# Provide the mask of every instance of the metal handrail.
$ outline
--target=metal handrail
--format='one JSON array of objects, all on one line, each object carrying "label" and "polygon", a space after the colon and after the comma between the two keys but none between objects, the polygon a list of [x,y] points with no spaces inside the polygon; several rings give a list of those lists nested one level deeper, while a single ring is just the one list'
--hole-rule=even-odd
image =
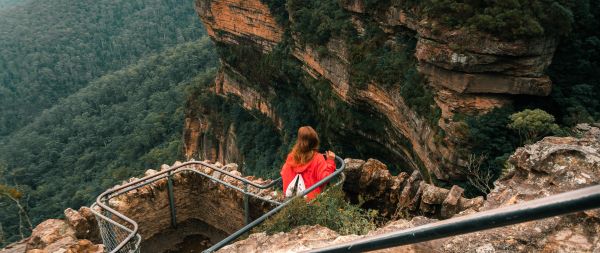
[{"label": "metal handrail", "polygon": [[334,172],[301,193],[301,194],[289,199],[282,204],[273,209],[244,227],[235,232],[216,244],[202,252],[205,253],[210,253],[215,251],[228,244],[264,221],[268,218],[276,213],[285,207],[290,203],[296,199],[301,198],[305,196],[317,188],[331,180],[331,179],[344,171],[345,167],[345,162],[341,158],[336,156],[336,160],[338,160],[341,164],[340,168],[335,171]]},{"label": "metal handrail", "polygon": [[388,248],[422,242],[489,229],[557,216],[571,213],[600,208],[600,184],[578,190],[572,191],[514,205],[504,207],[481,212],[470,215],[459,217],[411,228],[356,240],[345,243],[307,251],[312,253],[351,252],[362,252]]},{"label": "metal handrail", "polygon": [[[279,210],[288,204],[292,199],[283,203],[262,197],[252,193],[247,190],[247,185],[260,189],[266,189],[272,187],[279,182],[281,178],[276,179],[269,183],[264,185],[258,184],[219,168],[211,164],[199,161],[189,161],[181,164],[142,178],[108,190],[99,195],[91,206],[92,212],[99,217],[129,232],[128,236],[124,239],[110,252],[115,253],[119,251],[134,239],[138,240],[134,243],[137,250],[142,239],[138,233],[139,228],[137,222],[109,207],[107,203],[111,199],[130,191],[165,178],[169,179],[169,190],[171,190],[171,176],[186,171],[195,173],[240,192],[244,193],[244,197],[249,196],[268,202],[277,206],[277,207],[259,218],[260,222],[254,221],[223,240],[216,244],[204,252],[211,252],[227,244],[255,226],[259,224],[271,215],[275,213],[274,210]],[[182,168],[190,165],[199,165],[207,167],[239,181],[245,185],[244,190],[238,187],[200,171],[186,168]],[[345,167],[345,163],[341,158],[336,156],[336,160],[340,162],[341,166],[333,173],[305,191],[298,197],[302,197],[311,192],[318,187],[324,184],[343,171]],[[113,215],[121,219],[132,227],[131,229],[94,210],[95,205],[107,211],[111,216]],[[174,221],[175,217],[173,200],[170,198],[172,221]],[[245,198],[245,214],[248,218],[247,201]],[[168,195],[172,198],[172,192]],[[242,229],[245,232],[239,233]],[[345,177],[341,177],[343,182]]]}]

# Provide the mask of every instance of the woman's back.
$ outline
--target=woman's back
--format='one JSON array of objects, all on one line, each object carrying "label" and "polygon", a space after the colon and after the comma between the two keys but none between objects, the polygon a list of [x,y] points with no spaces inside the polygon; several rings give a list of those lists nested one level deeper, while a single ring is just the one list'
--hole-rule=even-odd
[{"label": "woman's back", "polygon": [[[312,159],[304,164],[298,164],[294,158],[294,153],[289,154],[281,171],[282,180],[283,180],[284,191],[286,191],[296,176],[301,175],[303,183],[306,189],[310,188],[312,186],[335,171],[335,163],[333,159],[327,159],[321,154],[317,152],[313,152]],[[307,199],[314,199],[322,190],[323,186],[316,189],[307,195]]]}]

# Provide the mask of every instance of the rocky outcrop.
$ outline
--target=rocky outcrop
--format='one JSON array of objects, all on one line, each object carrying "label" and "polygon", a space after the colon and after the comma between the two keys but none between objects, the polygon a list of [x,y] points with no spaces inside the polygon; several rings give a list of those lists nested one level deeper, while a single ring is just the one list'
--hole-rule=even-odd
[{"label": "rocky outcrop", "polygon": [[392,31],[394,27],[401,27],[416,31],[418,39],[415,56],[420,62],[420,72],[426,75],[432,85],[448,88],[459,93],[494,93],[540,95],[544,96],[549,94],[551,90],[551,81],[543,71],[550,65],[557,43],[556,38],[538,38],[526,40],[507,41],[489,34],[468,29],[452,29],[441,25],[434,20],[430,20],[419,16],[418,11],[408,10],[392,4],[383,10],[366,10],[364,0],[342,0],[342,6],[348,11],[362,15],[366,14],[383,25],[384,30]]},{"label": "rocky outcrop", "polygon": [[[226,163],[232,161],[239,163],[243,163],[244,157],[239,151],[236,140],[236,127],[234,123],[227,125],[221,121],[222,117],[207,109],[203,109],[202,113],[198,113],[193,116],[188,116],[185,121],[184,130],[184,151],[186,159],[190,159],[209,160],[215,162]],[[241,80],[245,78],[238,73],[233,73],[222,69],[218,74],[213,84],[210,88],[210,92],[222,97],[227,97],[232,96],[239,100],[242,107],[249,111],[255,111],[264,115],[270,119],[275,127],[280,131],[283,126],[283,121],[275,111],[267,98],[255,89],[243,84],[247,81]]]},{"label": "rocky outcrop", "polygon": [[268,51],[282,39],[283,31],[276,22],[266,5],[259,0],[224,0],[220,1],[202,0],[197,0],[195,6],[197,11],[200,15],[209,35],[214,39],[221,42],[235,44],[241,44],[251,42],[261,47],[264,51]]},{"label": "rocky outcrop", "polygon": [[[496,183],[496,187],[487,197],[480,210],[488,210],[518,203],[588,186],[600,184],[600,129],[586,125],[578,126],[583,132],[581,138],[569,137],[548,137],[537,143],[518,149],[509,159],[510,169],[504,177]],[[376,252],[545,252],[585,252],[594,253],[600,251],[600,220],[599,209],[556,217],[488,230],[406,246],[387,249]],[[297,228],[287,233],[268,235],[264,233],[254,234],[247,239],[223,248],[220,252],[235,252],[242,249],[246,252],[297,252],[354,240],[363,237],[354,235],[342,236],[326,228],[315,226]],[[435,222],[436,220],[423,217],[416,217],[409,220],[400,220],[392,222],[380,229],[370,232],[368,236],[409,228]],[[443,197],[433,193],[423,193],[438,201]],[[455,202],[458,198],[447,196],[443,202]],[[455,196],[461,190],[453,188],[450,195]],[[464,215],[475,212],[475,210],[466,210],[458,215]]]},{"label": "rocky outcrop", "polygon": [[344,45],[344,41],[340,39],[332,39],[325,45],[329,53],[322,55],[310,45],[298,46],[294,50],[293,55],[304,64],[304,70],[310,75],[315,78],[323,77],[330,81],[333,89],[343,100],[348,101],[349,99],[350,84],[349,61],[349,54],[348,50]]},{"label": "rocky outcrop", "polygon": [[[184,172],[173,175],[174,198],[178,225],[177,230],[171,227],[168,192],[166,179],[162,179],[112,198],[107,202],[110,207],[137,222],[142,240],[142,252],[165,252],[174,248],[186,247],[186,238],[203,238],[197,248],[213,244],[244,226],[243,194],[195,173]],[[462,189],[456,186],[450,190],[437,187],[423,182],[418,171],[409,176],[405,171],[396,176],[392,176],[385,165],[378,160],[370,159],[366,161],[355,159],[346,159],[346,178],[343,188],[349,198],[366,200],[363,205],[378,210],[383,217],[389,219],[410,214],[426,214],[437,217],[448,217],[467,209],[477,209],[481,204],[481,199],[467,199],[462,196]],[[21,243],[9,246],[3,252],[99,252],[103,250],[95,216],[89,208],[83,207],[78,211],[66,209],[64,220],[55,219],[47,220],[36,227],[31,237]],[[207,174],[240,188],[244,187],[243,183],[207,167],[196,165],[182,168],[194,170]],[[250,198],[250,219],[256,219],[274,206],[258,199]],[[271,189],[260,190],[249,186],[249,191],[260,196],[281,201],[282,195]],[[235,175],[241,176],[237,164],[213,164]],[[258,184],[267,184],[271,181],[252,177],[245,177]],[[144,176],[156,175],[158,170],[147,170]],[[171,167],[167,165],[162,165],[161,171]],[[122,183],[132,182],[137,178],[132,178]],[[181,164],[177,162],[174,166]]]},{"label": "rocky outcrop", "polygon": [[[217,75],[214,86],[214,93],[223,96],[227,96],[231,95],[240,99],[243,107],[248,110],[251,111],[255,110],[265,115],[272,120],[274,125],[280,130],[283,126],[283,122],[273,109],[269,102],[268,98],[264,97],[262,94],[251,87],[246,86],[241,82],[235,79],[237,78],[243,79],[244,77],[237,73],[230,74],[226,71],[220,71]],[[270,95],[274,95],[272,91]]]},{"label": "rocky outcrop", "polygon": [[244,161],[237,146],[235,126],[233,123],[227,124],[219,120],[215,120],[213,112],[207,112],[198,117],[188,117],[185,119],[184,140],[184,153],[187,159],[196,159],[209,160],[213,162],[225,163],[228,161]]},{"label": "rocky outcrop", "polygon": [[390,219],[397,219],[401,217],[410,217],[418,214],[433,217],[449,218],[459,212],[469,209],[477,210],[483,203],[483,197],[468,199],[463,197],[463,189],[455,185],[450,190],[438,187],[424,182],[418,171],[413,171],[411,175],[403,172],[396,176],[392,176],[385,164],[373,159],[366,161],[354,159],[346,159],[346,179],[343,189],[347,196],[354,202],[362,202],[362,208],[378,210],[379,214]]},{"label": "rocky outcrop", "polygon": [[550,64],[557,44],[555,40],[550,38],[544,38],[527,41],[504,41],[486,34],[464,30],[444,30],[433,33],[431,28],[421,23],[417,30],[420,34],[415,55],[420,62],[420,71],[427,76],[431,84],[444,87],[460,93],[492,93],[537,95],[546,96],[551,92],[551,81],[543,72]]},{"label": "rocky outcrop", "polygon": [[56,253],[60,252],[67,253],[101,253],[105,251],[99,236],[96,221],[90,209],[86,207],[81,207],[78,212],[70,208],[65,211],[65,219],[50,219],[41,223],[34,228],[30,237],[0,250],[3,253]]}]

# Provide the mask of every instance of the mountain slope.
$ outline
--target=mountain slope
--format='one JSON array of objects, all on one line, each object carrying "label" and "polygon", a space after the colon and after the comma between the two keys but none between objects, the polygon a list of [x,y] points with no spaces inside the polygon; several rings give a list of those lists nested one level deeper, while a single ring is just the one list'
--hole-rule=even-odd
[{"label": "mountain slope", "polygon": [[[96,195],[117,182],[133,175],[138,175],[145,169],[159,166],[162,162],[178,160],[181,150],[181,133],[183,121],[184,89],[194,83],[211,80],[217,62],[212,43],[206,38],[198,41],[186,43],[157,54],[147,57],[135,64],[123,69],[103,76],[44,112],[31,123],[11,135],[0,148],[0,164],[4,163],[7,172],[4,178],[8,183],[17,182],[27,198],[30,214],[35,224],[49,217],[58,217],[66,207],[77,207],[90,203]],[[15,239],[18,223],[17,212],[10,207],[0,211],[5,231]]]},{"label": "mountain slope", "polygon": [[178,0],[152,0],[144,1],[116,0],[84,1],[65,0],[47,1],[35,0],[18,2],[2,0],[4,4],[17,4],[8,11],[0,11],[0,139],[28,123],[43,110],[51,106],[59,100],[86,86],[88,82],[102,75],[133,63],[142,57],[168,47],[200,38],[204,32],[190,2]]}]

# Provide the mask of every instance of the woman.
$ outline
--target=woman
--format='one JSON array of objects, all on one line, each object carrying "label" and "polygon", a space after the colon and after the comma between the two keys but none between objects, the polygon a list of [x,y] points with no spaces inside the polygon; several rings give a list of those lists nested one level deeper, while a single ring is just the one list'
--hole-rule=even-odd
[{"label": "woman", "polygon": [[[335,153],[327,150],[325,158],[322,154],[318,153],[319,143],[318,135],[312,127],[308,126],[299,127],[297,140],[292,150],[288,155],[285,163],[282,168],[281,173],[283,183],[283,187],[286,197],[290,197],[298,195],[335,171]],[[313,199],[321,192],[324,184],[310,193],[306,196],[307,200]]]}]

